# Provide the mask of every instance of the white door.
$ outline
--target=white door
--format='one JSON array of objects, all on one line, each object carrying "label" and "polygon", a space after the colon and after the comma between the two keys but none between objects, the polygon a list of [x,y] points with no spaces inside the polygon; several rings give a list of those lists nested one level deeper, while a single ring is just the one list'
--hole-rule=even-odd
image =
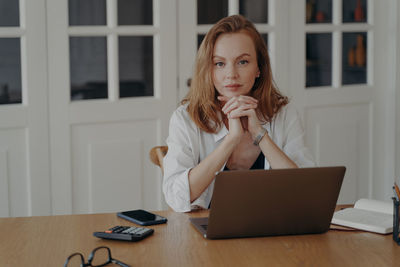
[{"label": "white door", "polygon": [[50,196],[48,125],[46,84],[45,17],[45,0],[28,1],[2,0],[0,4],[0,152],[0,217],[36,215],[44,215],[49,214],[51,209]]},{"label": "white door", "polygon": [[100,0],[96,1],[64,0],[52,0],[47,2],[49,70],[50,122],[52,166],[51,170],[53,214],[73,213],[111,212],[128,209],[143,208],[152,210],[164,208],[161,189],[161,172],[148,159],[148,153],[152,146],[163,144],[168,132],[169,116],[176,107],[177,78],[176,47],[176,0],[131,1],[127,0]]},{"label": "white door", "polygon": [[389,81],[394,80],[394,75],[390,76],[391,66],[395,66],[389,55],[395,52],[388,28],[395,25],[392,20],[397,16],[390,11],[394,4],[389,1],[375,1],[371,0],[353,1],[330,0],[306,1],[290,0],[291,37],[290,46],[290,92],[294,100],[303,112],[307,136],[307,140],[319,166],[344,165],[347,169],[339,200],[340,203],[353,203],[361,197],[390,200],[394,169],[394,122],[394,112],[389,112],[395,105],[389,94],[395,88]]}]

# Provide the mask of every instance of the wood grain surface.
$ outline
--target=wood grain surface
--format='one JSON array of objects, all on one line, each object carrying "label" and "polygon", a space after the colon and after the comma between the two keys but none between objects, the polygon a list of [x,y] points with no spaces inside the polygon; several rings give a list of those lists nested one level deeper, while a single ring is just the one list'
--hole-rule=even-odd
[{"label": "wood grain surface", "polygon": [[178,213],[171,211],[154,212],[168,218],[167,224],[151,226],[156,231],[153,235],[139,242],[129,242],[98,239],[91,234],[95,231],[102,231],[116,225],[135,225],[118,217],[114,214],[97,214],[54,216],[10,218],[0,218],[0,266],[63,266],[65,259],[74,252],[81,252],[86,258],[94,248],[104,245],[110,247],[113,257],[132,266],[342,266],[400,266],[400,247],[392,239],[392,235],[383,235],[359,231],[349,231],[331,230],[323,234],[250,238],[217,240],[208,240],[198,233],[189,221],[189,217],[208,216],[208,211],[201,211],[189,213]]}]

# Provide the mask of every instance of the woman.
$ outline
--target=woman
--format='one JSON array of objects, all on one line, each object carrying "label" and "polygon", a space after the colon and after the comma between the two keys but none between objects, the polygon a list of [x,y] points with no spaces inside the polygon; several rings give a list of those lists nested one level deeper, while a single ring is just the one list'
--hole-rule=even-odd
[{"label": "woman", "polygon": [[273,83],[269,57],[265,43],[252,23],[239,14],[222,19],[216,23],[207,34],[200,47],[197,55],[194,75],[189,92],[171,118],[167,143],[169,150],[164,160],[164,174],[163,189],[166,201],[175,211],[185,212],[198,208],[208,208],[212,197],[215,174],[222,170],[288,168],[314,166],[312,158],[304,145],[304,132],[301,126],[298,115],[294,109],[288,105],[288,99],[281,94]]}]

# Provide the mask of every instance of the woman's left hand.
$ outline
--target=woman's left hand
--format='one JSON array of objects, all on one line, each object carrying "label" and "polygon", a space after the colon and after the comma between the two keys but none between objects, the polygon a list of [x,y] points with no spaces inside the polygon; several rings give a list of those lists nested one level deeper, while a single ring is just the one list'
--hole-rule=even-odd
[{"label": "woman's left hand", "polygon": [[223,112],[230,118],[240,118],[245,130],[249,131],[254,138],[261,130],[261,123],[257,116],[256,111],[257,106],[259,102],[254,98],[249,96],[245,96],[241,95],[242,96],[237,96],[229,98],[225,96],[218,96],[218,99],[223,102],[226,102],[222,109]]}]

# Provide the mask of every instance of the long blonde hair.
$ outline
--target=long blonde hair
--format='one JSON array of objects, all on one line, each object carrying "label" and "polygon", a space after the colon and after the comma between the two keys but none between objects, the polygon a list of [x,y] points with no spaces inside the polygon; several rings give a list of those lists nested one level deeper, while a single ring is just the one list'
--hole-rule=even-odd
[{"label": "long blonde hair", "polygon": [[217,39],[221,34],[228,33],[244,32],[250,36],[254,43],[257,56],[257,61],[260,72],[260,77],[256,79],[250,95],[259,100],[257,111],[258,118],[265,122],[270,121],[279,110],[280,108],[288,103],[288,98],[282,95],[274,84],[268,52],[266,45],[260,34],[252,23],[244,17],[240,15],[234,15],[222,19],[213,26],[206,35],[198,51],[195,64],[195,69],[189,92],[180,104],[188,103],[187,110],[193,120],[200,129],[210,133],[216,133],[222,125],[221,119],[218,115],[221,109],[217,98],[218,94],[214,86],[212,78],[212,62],[214,47]]}]

